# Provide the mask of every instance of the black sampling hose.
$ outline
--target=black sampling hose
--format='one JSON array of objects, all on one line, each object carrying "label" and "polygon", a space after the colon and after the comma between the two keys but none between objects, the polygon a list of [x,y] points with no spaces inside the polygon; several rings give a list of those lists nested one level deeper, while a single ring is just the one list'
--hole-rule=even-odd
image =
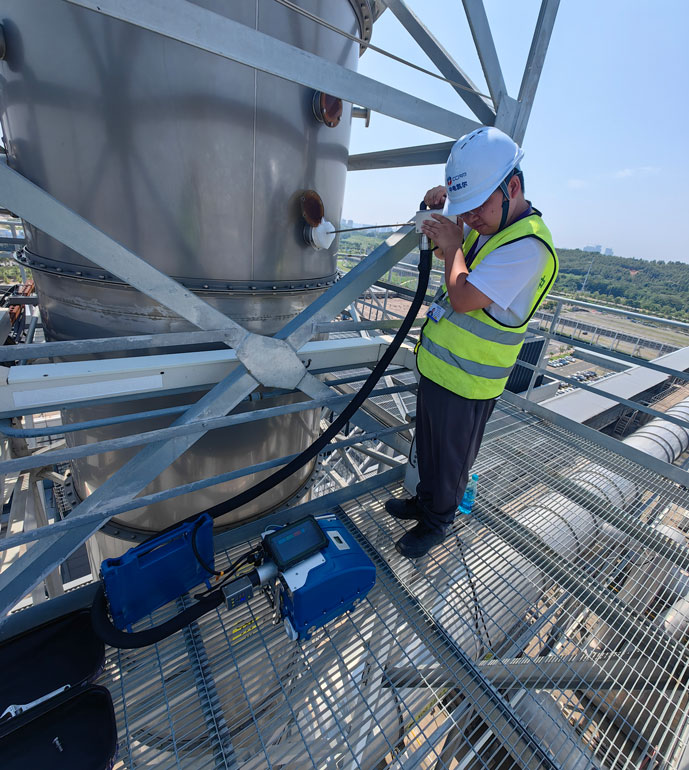
[{"label": "black sampling hose", "polygon": [[[432,251],[426,235],[421,237],[418,285],[410,308],[392,341],[360,389],[323,434],[294,459],[267,478],[241,493],[204,511],[215,519],[244,505],[268,491],[297,471],[318,454],[352,417],[376,385],[404,340],[418,314],[426,294],[432,262]],[[162,624],[142,631],[131,633],[117,629],[109,617],[105,593],[102,583],[94,598],[91,609],[92,626],[97,635],[111,646],[124,649],[130,649],[144,647],[161,641],[220,605],[224,600],[223,591],[219,588],[204,596],[196,603]],[[195,519],[201,514],[195,514],[165,530],[170,531],[184,523]],[[196,528],[192,534],[192,547],[199,558],[195,544]],[[199,559],[203,567],[212,574],[219,574]],[[152,537],[159,537],[161,533],[157,533]]]},{"label": "black sampling hose", "polygon": [[224,600],[223,592],[219,589],[208,594],[192,605],[162,624],[137,632],[131,633],[120,630],[113,624],[109,616],[104,589],[102,583],[98,588],[91,606],[91,621],[95,634],[112,647],[124,649],[133,649],[145,647],[159,642],[198,619],[203,615],[221,605]]},{"label": "black sampling hose", "polygon": [[432,260],[432,252],[430,248],[422,248],[420,252],[418,285],[409,310],[391,343],[360,389],[323,434],[295,458],[270,476],[241,493],[204,511],[215,519],[248,503],[274,487],[297,471],[318,454],[353,416],[372,391],[396,354],[416,318],[425,297],[429,279]]}]

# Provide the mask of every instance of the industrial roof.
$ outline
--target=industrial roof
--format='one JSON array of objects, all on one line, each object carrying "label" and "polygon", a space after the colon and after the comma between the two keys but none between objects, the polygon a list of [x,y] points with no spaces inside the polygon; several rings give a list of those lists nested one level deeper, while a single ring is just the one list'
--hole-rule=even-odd
[{"label": "industrial roof", "polygon": [[[600,414],[618,405],[616,401],[584,390],[578,389],[544,401],[543,405],[551,411],[581,423],[585,423]],[[652,388],[668,379],[667,374],[638,366],[630,366],[627,370],[610,375],[594,385],[598,389],[628,399],[633,399],[639,394]],[[654,359],[653,362],[679,371],[686,371],[689,367],[689,347],[685,347]]]}]

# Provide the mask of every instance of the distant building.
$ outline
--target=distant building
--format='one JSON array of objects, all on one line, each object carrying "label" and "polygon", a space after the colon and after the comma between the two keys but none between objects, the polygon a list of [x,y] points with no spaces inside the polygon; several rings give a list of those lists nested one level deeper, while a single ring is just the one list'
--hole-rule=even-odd
[{"label": "distant building", "polygon": [[606,248],[604,254],[607,256],[613,256],[614,254],[613,249],[609,248]]},{"label": "distant building", "polygon": [[585,246],[583,249],[584,252],[601,253],[602,249],[602,245],[595,245],[593,246]]}]

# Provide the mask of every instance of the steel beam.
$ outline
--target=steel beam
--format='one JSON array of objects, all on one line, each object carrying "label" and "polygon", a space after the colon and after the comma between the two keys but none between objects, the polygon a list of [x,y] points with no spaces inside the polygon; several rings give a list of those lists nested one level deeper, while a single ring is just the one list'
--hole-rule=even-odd
[{"label": "steel beam", "polygon": [[436,164],[445,164],[454,142],[443,142],[437,144],[417,146],[353,155],[349,156],[348,163],[348,170],[351,171],[418,166]]},{"label": "steel beam", "polygon": [[[659,411],[640,403],[586,384],[578,380],[543,369],[542,368],[541,372],[546,373],[549,378],[564,382],[580,389],[594,394],[611,401],[612,405],[617,404],[642,412],[656,418],[675,424],[689,432],[689,422],[668,413]],[[537,371],[537,365],[524,361],[519,361],[519,365],[524,367],[533,371]]]},{"label": "steel beam", "polygon": [[475,122],[362,75],[315,55],[184,0],[151,0],[144,4],[137,0],[65,0],[71,4],[101,13],[270,74],[331,95],[408,123],[457,139],[478,126]]},{"label": "steel beam", "polygon": [[[394,427],[409,427],[405,421],[402,421],[381,407],[368,400],[365,407],[375,419],[384,425]],[[355,394],[355,390],[352,386],[345,383],[331,386],[338,392]],[[401,454],[408,455],[410,446],[410,439],[402,444],[397,446],[388,444],[394,448]],[[409,347],[405,347],[402,352],[402,357],[395,359],[397,363],[401,363],[410,356],[414,357],[413,350]],[[411,386],[407,386],[406,389],[411,391]]]},{"label": "steel beam", "polygon": [[[470,79],[409,7],[404,0],[384,0],[385,4],[410,34],[428,57],[435,65],[445,78],[454,82],[450,84],[464,101],[481,123],[487,125],[494,125],[496,114],[485,99],[477,93],[479,89]],[[494,98],[494,104],[498,103]]]},{"label": "steel beam", "polygon": [[[54,449],[50,448],[44,453],[29,454],[0,461],[0,474],[9,475],[26,470],[41,468],[103,453],[119,451],[162,441],[169,441],[196,434],[202,434],[212,430],[245,424],[254,421],[306,411],[325,406],[335,412],[341,411],[352,398],[324,386],[320,391],[323,396],[316,396],[313,401],[288,404],[226,416],[212,418],[182,425],[176,424],[168,427],[97,442],[91,442],[72,447]],[[383,422],[376,422],[371,418],[356,424],[367,430],[378,430],[382,427],[399,427],[404,430],[408,429],[407,423],[388,425]],[[409,389],[409,385],[373,390],[372,396],[387,395]],[[407,454],[409,442],[403,442],[401,452]],[[380,412],[373,411],[375,416],[382,416]],[[348,389],[345,393],[353,393],[354,389]]]},{"label": "steel beam", "polygon": [[[571,690],[593,689],[598,690],[615,690],[623,688],[629,690],[653,690],[676,686],[679,682],[677,672],[668,666],[670,656],[661,652],[658,659],[647,655],[621,655],[613,653],[572,657],[561,657],[553,655],[531,658],[502,658],[479,662],[478,669],[499,690],[508,692],[522,689]],[[447,672],[437,667],[421,667],[399,666],[386,669],[386,673],[381,682],[381,687],[444,687],[456,689],[460,683],[448,677]]]},{"label": "steel beam", "polygon": [[[96,361],[92,360],[0,368],[0,416],[6,417],[33,411],[49,411],[68,406],[81,406],[110,397],[137,397],[149,394],[162,395],[166,393],[216,384],[241,364],[234,350],[224,349],[159,355],[123,357]],[[354,367],[378,361],[385,347],[385,338],[378,337],[373,339],[349,338],[308,342],[303,345],[295,356],[299,362],[310,362],[313,369],[327,368],[344,362]]]},{"label": "steel beam", "polygon": [[[37,295],[11,295],[8,301],[7,305],[34,306],[38,304],[38,299]],[[0,243],[2,242],[0,238]]]},{"label": "steel beam", "polygon": [[[597,519],[604,521],[620,532],[628,536],[638,544],[656,553],[658,558],[670,562],[683,571],[689,570],[689,549],[678,543],[658,529],[640,520],[638,509],[631,513],[611,503],[602,504],[601,499],[584,486],[578,484],[566,476],[562,469],[554,471],[543,470],[542,480],[550,488],[588,511]],[[522,462],[527,458],[523,453]]]},{"label": "steel beam", "polygon": [[511,135],[518,144],[522,143],[540,77],[558,9],[560,0],[542,0],[541,6],[518,97],[519,108],[514,127]]},{"label": "steel beam", "polygon": [[180,332],[78,340],[55,342],[47,342],[39,344],[21,344],[0,347],[0,362],[46,358],[80,356],[91,355],[95,353],[112,352],[127,350],[150,350],[155,348],[172,346],[203,345],[218,342],[227,342],[228,337],[226,331],[221,330]]},{"label": "steel beam", "polygon": [[[235,770],[239,767],[232,741],[231,733],[222,708],[212,667],[200,628],[196,621],[183,628],[184,642],[206,730],[211,745],[216,770]],[[179,612],[183,611],[193,604],[188,594],[178,597],[176,602]]]},{"label": "steel beam", "polygon": [[463,5],[482,68],[496,110],[496,112],[504,95],[508,95],[497,53],[482,0],[463,0]]},{"label": "steel beam", "polygon": [[351,270],[339,281],[312,303],[298,316],[287,324],[274,336],[289,342],[294,349],[298,350],[312,337],[314,325],[329,321],[343,309],[356,300],[362,292],[374,283],[418,244],[418,237],[411,225],[404,227],[392,234],[369,255]]},{"label": "steel beam", "polygon": [[411,628],[417,629],[417,633],[429,652],[446,671],[450,672],[468,701],[484,721],[493,725],[505,748],[520,768],[539,770],[546,768],[559,770],[560,766],[540,740],[527,729],[513,707],[482,673],[476,664],[437,621],[400,578],[375,548],[365,539],[344,510],[340,509],[338,515],[358,540],[376,567],[377,579],[383,588],[395,598],[400,620],[408,622]]},{"label": "steel beam", "polygon": [[[382,330],[393,331],[399,328],[404,320],[395,318],[394,320],[376,321],[339,321],[315,325],[314,333],[324,333],[333,334],[341,332],[376,330]],[[425,319],[420,318],[412,322],[411,328],[416,329],[420,327],[425,323]]]},{"label": "steel beam", "polygon": [[[217,553],[260,536],[261,532],[269,525],[283,524],[309,514],[317,514],[385,485],[402,482],[404,472],[402,466],[369,478],[363,482],[325,495],[317,500],[308,502],[292,508],[284,508],[261,519],[248,523],[216,536],[214,540],[215,553]],[[98,584],[91,583],[42,604],[30,607],[20,613],[13,613],[0,628],[0,642],[4,641],[75,610],[90,608]]]},{"label": "steel beam", "polygon": [[[197,433],[170,441],[160,441],[146,447],[107,480],[73,511],[72,516],[79,516],[98,511],[128,501],[139,493],[166,468],[204,434],[203,430]],[[25,554],[0,575],[0,624],[14,605],[40,581],[90,537],[98,531],[105,521],[94,524],[85,524],[80,528],[34,543]],[[225,415],[254,390],[258,383],[243,369],[232,373],[178,419],[174,425],[179,425]]]},{"label": "steel beam", "polygon": [[[539,329],[536,333],[544,337],[571,345],[574,349],[573,355],[586,361],[602,367],[614,369],[618,371],[628,370],[630,366],[636,366],[648,369],[687,381],[689,381],[689,372],[682,371],[661,365],[657,363],[622,353],[616,350],[597,345],[580,340],[575,341],[570,338],[556,333],[546,332]],[[630,365],[623,367],[621,362],[618,367],[608,359],[613,359]]]},{"label": "steel beam", "polygon": [[0,163],[0,204],[10,208],[16,215],[113,274],[199,328],[206,330],[227,329],[227,342],[233,347],[237,347],[248,334],[244,328],[118,243],[56,199],[5,164]]},{"label": "steel beam", "polygon": [[[93,513],[63,519],[47,527],[35,529],[7,536],[5,540],[0,539],[0,560],[7,550],[29,543],[49,538],[61,533],[82,527],[88,523],[97,524],[111,518],[146,506],[168,501],[173,498],[256,473],[277,468],[295,459],[298,455],[292,454],[242,468],[147,495],[138,497],[128,502]],[[381,428],[367,433],[358,433],[353,437],[331,443],[325,451],[334,452],[351,447],[361,452],[360,442],[379,441],[403,429],[402,427]],[[136,541],[145,537],[132,533],[132,540]],[[126,531],[126,525],[118,525],[112,527]],[[405,463],[400,463],[394,467],[403,467]],[[372,478],[379,479],[379,474]]]},{"label": "steel beam", "polygon": [[525,526],[503,512],[501,507],[487,499],[473,511],[479,523],[487,528],[575,598],[634,646],[645,659],[653,661],[662,660],[666,668],[672,672],[686,669],[689,660],[686,649],[657,625],[642,614],[632,609],[611,590],[601,586],[583,569],[572,561],[565,559]]},{"label": "steel beam", "polygon": [[[332,396],[333,390],[315,377],[311,376],[309,380],[304,380],[300,385],[301,390],[314,399],[325,399]],[[377,421],[366,413],[366,407],[370,408],[376,405],[370,403],[367,405],[366,400],[351,422],[366,431],[374,430],[380,425]],[[392,434],[386,442],[401,454],[407,456],[409,449],[409,443],[397,434]]]},{"label": "steel beam", "polygon": [[397,460],[379,451],[362,446],[356,446],[356,451],[376,461],[380,464],[393,468],[406,465],[406,459]]}]

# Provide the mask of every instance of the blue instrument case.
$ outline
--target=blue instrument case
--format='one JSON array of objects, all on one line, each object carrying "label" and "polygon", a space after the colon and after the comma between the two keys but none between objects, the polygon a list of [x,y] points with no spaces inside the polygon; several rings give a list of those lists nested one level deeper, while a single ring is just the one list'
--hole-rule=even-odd
[{"label": "blue instrument case", "polygon": [[203,561],[210,567],[214,566],[212,519],[207,513],[193,521],[179,526],[131,549],[122,556],[104,560],[101,566],[101,576],[114,625],[120,630],[131,629],[131,625],[155,610],[203,583],[208,581],[209,573],[201,564],[193,551],[192,538]]}]

